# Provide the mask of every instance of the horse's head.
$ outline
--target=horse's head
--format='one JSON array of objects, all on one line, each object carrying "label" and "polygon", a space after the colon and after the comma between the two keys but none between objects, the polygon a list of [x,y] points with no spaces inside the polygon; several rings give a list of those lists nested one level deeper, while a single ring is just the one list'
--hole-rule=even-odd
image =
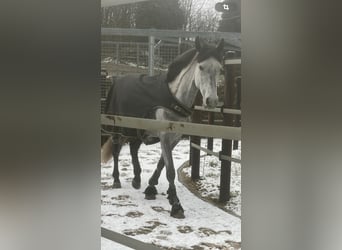
[{"label": "horse's head", "polygon": [[222,58],[224,45],[224,40],[222,39],[216,47],[214,47],[204,43],[197,37],[195,41],[196,49],[198,52],[197,60],[198,64],[195,70],[195,85],[200,91],[203,98],[203,105],[213,109],[218,104],[217,85],[217,80],[221,70],[222,66],[220,62]]}]

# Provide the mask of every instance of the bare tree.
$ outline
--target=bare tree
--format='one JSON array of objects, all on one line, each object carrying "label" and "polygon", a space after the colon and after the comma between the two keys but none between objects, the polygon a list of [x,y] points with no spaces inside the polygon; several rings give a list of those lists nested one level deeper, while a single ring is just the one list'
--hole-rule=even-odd
[{"label": "bare tree", "polygon": [[181,7],[185,14],[186,22],[183,28],[184,30],[193,31],[206,31],[211,32],[217,30],[220,17],[218,13],[215,10],[213,6],[211,7],[208,0],[180,0]]}]

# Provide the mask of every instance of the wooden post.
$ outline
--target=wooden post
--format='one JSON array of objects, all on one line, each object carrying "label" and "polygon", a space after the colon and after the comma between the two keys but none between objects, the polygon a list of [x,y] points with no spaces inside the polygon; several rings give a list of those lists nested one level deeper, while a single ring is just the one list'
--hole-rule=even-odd
[{"label": "wooden post", "polygon": [[[237,109],[241,109],[241,76],[235,78],[236,95],[235,108]],[[241,115],[235,115],[234,122],[234,126],[239,127],[241,126]],[[239,141],[238,140],[234,140],[233,148],[234,150],[238,149],[238,145]]]},{"label": "wooden post", "polygon": [[[201,145],[201,138],[198,136],[190,136],[190,155],[191,175],[191,179],[194,180],[198,180],[200,177],[200,150],[191,147],[191,143],[194,143],[198,145]],[[199,111],[194,111],[192,115],[192,122],[196,123],[200,123],[201,119],[201,115]],[[195,105],[201,102],[201,98],[200,94],[198,94],[195,101]]]},{"label": "wooden post", "polygon": [[[232,108],[234,103],[234,80],[236,72],[236,65],[231,64],[227,64],[223,67],[225,67],[225,75],[224,98],[224,108]],[[221,160],[221,170],[220,183],[220,187],[219,202],[227,202],[230,198],[231,169],[231,162],[226,160]],[[231,156],[232,148],[232,140],[222,140],[222,145],[221,154]],[[223,125],[232,126],[233,124],[233,116],[228,114],[223,114]],[[235,57],[235,53],[228,53],[228,59],[231,59]]]}]

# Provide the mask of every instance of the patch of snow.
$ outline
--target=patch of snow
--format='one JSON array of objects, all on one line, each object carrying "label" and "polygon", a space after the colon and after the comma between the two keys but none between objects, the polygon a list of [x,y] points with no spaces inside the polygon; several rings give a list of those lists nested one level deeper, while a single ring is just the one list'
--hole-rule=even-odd
[{"label": "patch of snow", "polygon": [[113,58],[109,57],[107,57],[103,59],[102,63],[109,63],[113,61]]},{"label": "patch of snow", "polygon": [[[209,197],[217,200],[219,197],[220,171],[221,167],[221,162],[217,157],[213,156],[206,155],[206,153],[202,151],[200,161],[200,173],[201,179],[197,181],[199,188],[199,192],[202,197]],[[226,209],[231,211],[236,214],[241,216],[241,164],[233,162],[231,164],[231,172],[230,199],[225,206]],[[213,145],[213,151],[217,152],[221,151],[221,140],[215,138]],[[239,143],[238,149],[232,151],[232,157],[234,158],[241,159],[241,143]],[[189,177],[191,177],[191,167],[190,166],[183,168],[183,172]],[[207,140],[201,139],[201,146],[207,148]]]},{"label": "patch of snow", "polygon": [[[123,145],[119,160],[122,189],[111,189],[113,181],[112,176],[113,165],[112,161],[105,165],[101,166],[101,226],[147,243],[152,243],[165,248],[187,248],[191,249],[195,246],[200,246],[204,249],[239,249],[241,240],[241,219],[230,214],[200,199],[194,195],[176,179],[175,182],[178,196],[185,211],[185,219],[175,219],[170,216],[170,207],[166,193],[168,186],[165,168],[161,175],[157,186],[158,194],[156,200],[145,200],[143,192],[148,185],[148,181],[157,165],[161,153],[160,144],[150,145],[151,146],[142,145],[139,151],[139,157],[142,169],[141,190],[136,190],[130,185],[133,177],[133,168],[128,145]],[[182,140],[173,151],[173,157],[175,168],[179,168],[189,157],[189,140]],[[204,166],[202,173],[206,180],[203,185],[212,185],[217,186],[219,179],[217,172],[218,167],[214,159],[207,158],[208,167]],[[240,172],[235,166],[232,175],[236,180],[232,182],[232,191],[237,193],[237,197],[241,195],[239,178]],[[108,240],[102,239],[102,250],[122,248],[112,248]],[[214,144],[214,151],[218,151],[219,144],[215,139]],[[210,194],[215,195],[217,194],[215,189],[210,189]],[[237,202],[241,208],[241,197]],[[238,150],[234,156],[240,155]],[[238,206],[232,206],[237,211]]]}]

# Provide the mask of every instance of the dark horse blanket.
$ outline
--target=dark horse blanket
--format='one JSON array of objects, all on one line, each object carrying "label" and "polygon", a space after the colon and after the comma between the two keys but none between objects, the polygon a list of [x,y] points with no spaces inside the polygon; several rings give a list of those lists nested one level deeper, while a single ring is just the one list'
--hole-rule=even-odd
[{"label": "dark horse blanket", "polygon": [[[155,118],[153,115],[156,108],[161,107],[170,109],[182,116],[188,116],[192,113],[188,108],[179,103],[170,91],[169,87],[166,81],[166,74],[161,74],[155,76],[149,77],[145,75],[128,75],[118,78],[113,78],[113,84],[108,94],[105,113],[126,116],[142,118]],[[144,137],[141,130],[122,128],[116,128],[115,132],[119,132],[125,136],[129,136],[138,137],[143,140],[146,145],[157,141],[150,142],[144,141]]]}]

